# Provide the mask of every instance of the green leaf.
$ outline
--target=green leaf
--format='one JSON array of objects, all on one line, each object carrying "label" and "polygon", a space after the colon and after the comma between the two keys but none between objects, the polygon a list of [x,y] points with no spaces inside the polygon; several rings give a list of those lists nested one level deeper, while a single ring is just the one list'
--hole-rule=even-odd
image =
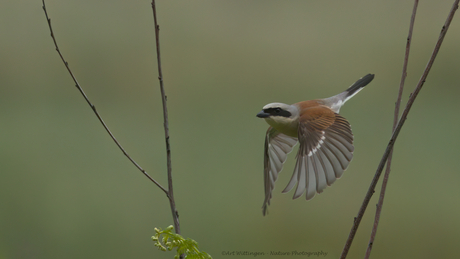
[{"label": "green leaf", "polygon": [[154,245],[163,251],[169,250],[170,251],[176,247],[176,254],[174,257],[175,259],[179,259],[181,254],[184,254],[184,259],[213,259],[210,255],[205,252],[199,251],[197,242],[189,238],[185,239],[180,235],[173,232],[174,227],[172,225],[163,230],[156,228],[155,229],[156,234],[151,238],[155,243]]}]

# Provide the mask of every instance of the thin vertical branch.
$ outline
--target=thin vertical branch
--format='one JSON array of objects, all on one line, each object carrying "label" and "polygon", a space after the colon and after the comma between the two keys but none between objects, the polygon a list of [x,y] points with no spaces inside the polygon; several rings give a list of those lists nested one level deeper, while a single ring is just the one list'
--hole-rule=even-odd
[{"label": "thin vertical branch", "polygon": [[411,95],[401,116],[384,153],[367,193],[357,215],[354,219],[352,227],[340,258],[342,259],[346,258],[362,218],[372,196],[375,191],[375,187],[382,172],[386,162],[402,127],[412,106],[426,79],[430,71],[441,46],[448,29],[455,13],[458,8],[459,0],[455,0],[441,32],[432,54],[422,75],[414,91]]},{"label": "thin vertical branch", "polygon": [[[398,122],[399,117],[400,105],[402,97],[404,86],[405,80],[407,76],[407,69],[410,49],[415,18],[419,1],[415,0],[414,3],[413,10],[410,22],[409,31],[406,43],[406,50],[404,59],[403,68],[397,99],[395,106],[393,126],[392,130],[394,131]],[[379,200],[376,208],[376,212],[373,226],[366,253],[365,255],[365,259],[369,259],[374,242],[379,222],[383,204],[386,191],[386,187],[388,182],[391,169],[392,158],[394,149],[393,148],[390,152],[387,162],[386,169],[382,183],[382,185]]]},{"label": "thin vertical branch", "polygon": [[93,111],[96,116],[104,128],[118,147],[129,160],[151,181],[155,184],[163,191],[164,191],[167,196],[169,195],[168,191],[154,179],[135,161],[129,155],[115,137],[97,111],[95,106],[90,101],[88,97],[78,82],[76,78],[71,70],[68,62],[64,58],[58,46],[51,24],[51,20],[48,15],[44,0],[42,0],[43,8],[48,24],[51,35],[55,48],[64,64],[67,70],[75,84],[75,85]]},{"label": "thin vertical branch", "polygon": [[161,62],[160,48],[159,33],[160,29],[157,22],[157,18],[155,0],[152,0],[152,9],[153,13],[155,30],[157,58],[159,79],[161,92],[163,109],[165,138],[166,142],[167,164],[168,186],[168,194],[172,214],[174,223],[174,227],[177,234],[180,234],[180,228],[179,219],[178,213],[176,209],[174,196],[173,193],[172,166],[171,165],[171,153],[170,144],[169,127],[167,105],[167,97],[164,88],[162,71]]}]

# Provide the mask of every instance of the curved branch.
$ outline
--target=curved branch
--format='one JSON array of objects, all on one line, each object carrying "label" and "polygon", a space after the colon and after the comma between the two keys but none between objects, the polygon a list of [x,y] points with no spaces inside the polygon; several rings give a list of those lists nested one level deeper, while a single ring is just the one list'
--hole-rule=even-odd
[{"label": "curved branch", "polygon": [[75,77],[71,70],[68,62],[64,58],[58,46],[51,24],[51,20],[48,15],[44,0],[42,0],[43,5],[43,9],[45,13],[51,35],[56,49],[68,72],[72,78],[75,83],[75,85],[95,114],[107,132],[115,143],[127,158],[145,175],[148,179],[154,183],[169,197],[169,194],[167,190],[147,173],[134,159],[132,159],[112,133],[100,115],[97,111],[95,105],[92,104]]}]

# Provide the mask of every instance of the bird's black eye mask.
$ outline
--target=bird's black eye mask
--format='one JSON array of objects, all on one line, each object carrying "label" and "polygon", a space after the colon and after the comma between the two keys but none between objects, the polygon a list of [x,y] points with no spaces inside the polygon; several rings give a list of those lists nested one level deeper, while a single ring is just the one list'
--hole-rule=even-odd
[{"label": "bird's black eye mask", "polygon": [[266,113],[270,114],[270,116],[276,116],[287,117],[291,117],[292,114],[288,111],[282,109],[278,107],[274,108],[269,108],[262,110]]}]

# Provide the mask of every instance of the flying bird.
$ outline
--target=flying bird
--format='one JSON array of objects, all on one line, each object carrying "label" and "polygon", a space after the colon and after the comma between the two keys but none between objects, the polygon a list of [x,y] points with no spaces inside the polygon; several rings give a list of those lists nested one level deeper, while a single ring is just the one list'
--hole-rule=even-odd
[{"label": "flying bird", "polygon": [[304,101],[290,105],[282,103],[271,103],[264,106],[262,111],[258,112],[257,117],[262,118],[270,125],[266,133],[264,155],[264,181],[265,197],[262,209],[265,216],[277,178],[289,153],[298,142],[300,143],[297,155],[294,172],[287,186],[282,192],[287,193],[297,184],[293,197],[294,200],[306,193],[306,200],[312,199],[316,193],[320,193],[342,176],[352,159],[354,150],[352,130],[348,121],[338,113],[342,105],[361,90],[374,79],[374,74],[368,74],[357,81],[342,93],[328,98]]}]

